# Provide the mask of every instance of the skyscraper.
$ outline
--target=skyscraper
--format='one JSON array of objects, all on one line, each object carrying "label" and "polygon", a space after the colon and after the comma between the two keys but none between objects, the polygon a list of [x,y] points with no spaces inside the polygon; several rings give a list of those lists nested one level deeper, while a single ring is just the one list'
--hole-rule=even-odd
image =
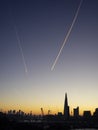
[{"label": "skyscraper", "polygon": [[75,108],[74,109],[74,117],[77,118],[79,117],[79,107]]},{"label": "skyscraper", "polygon": [[68,104],[67,93],[65,93],[65,97],[64,106],[64,115],[65,119],[68,119],[70,114],[69,113],[69,108]]}]

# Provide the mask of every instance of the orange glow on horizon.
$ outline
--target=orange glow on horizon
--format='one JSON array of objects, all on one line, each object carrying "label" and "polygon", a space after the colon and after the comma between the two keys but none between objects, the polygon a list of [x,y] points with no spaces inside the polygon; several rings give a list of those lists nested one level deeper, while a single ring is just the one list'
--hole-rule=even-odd
[{"label": "orange glow on horizon", "polygon": [[[41,111],[41,106],[37,107],[26,107],[22,106],[18,108],[19,107],[15,107],[5,106],[7,107],[2,107],[0,110],[0,111],[7,112],[10,110],[14,110],[19,111],[20,110],[26,113],[28,113],[32,112],[33,115],[41,115],[42,114]],[[63,115],[63,107],[58,107],[61,109],[57,109],[55,106],[55,108],[53,107],[49,108],[47,107],[43,107],[44,115],[47,115],[48,114],[48,110],[50,110],[50,114],[58,114],[58,112],[62,112]],[[87,110],[91,111],[92,116],[94,112],[97,107],[79,107],[79,115],[82,116],[83,115],[83,111]],[[70,107],[70,115],[73,116],[73,109],[74,108]]]}]

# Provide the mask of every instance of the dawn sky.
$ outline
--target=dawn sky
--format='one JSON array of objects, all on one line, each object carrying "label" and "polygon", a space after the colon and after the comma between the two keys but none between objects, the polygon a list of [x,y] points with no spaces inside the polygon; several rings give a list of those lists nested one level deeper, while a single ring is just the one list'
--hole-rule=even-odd
[{"label": "dawn sky", "polygon": [[98,106],[98,55],[98,0],[83,0],[78,16],[67,41],[57,62],[52,72],[51,68],[56,57],[61,47],[65,37],[69,29],[78,7],[81,0],[0,0],[0,109],[5,111],[11,109],[20,109],[27,112],[32,111],[33,114],[40,114],[40,108],[43,107],[46,114],[47,114],[49,108],[53,114],[59,111],[63,112],[63,109],[65,92],[67,92],[68,98],[68,102],[71,110],[75,107],[79,106],[81,111],[86,110],[90,110],[93,112]]}]

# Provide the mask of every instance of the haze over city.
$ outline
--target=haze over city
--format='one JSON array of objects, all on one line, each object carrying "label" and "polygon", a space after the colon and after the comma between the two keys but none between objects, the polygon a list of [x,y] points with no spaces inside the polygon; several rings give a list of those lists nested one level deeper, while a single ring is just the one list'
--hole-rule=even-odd
[{"label": "haze over city", "polygon": [[56,56],[57,56],[66,36],[74,18],[78,8],[81,0],[13,0],[1,0],[0,3],[0,109],[4,111],[11,109],[19,110],[20,109],[26,112],[32,111],[33,114],[41,114],[40,108],[43,107],[46,115],[49,109],[53,115],[58,112],[63,112],[64,105],[65,91],[68,95],[68,102],[70,107],[70,111],[75,107],[79,106],[80,114],[82,114],[83,110],[89,110],[93,113],[98,106],[97,102],[98,96],[98,0],[83,0],[76,20],[68,38],[56,63],[53,69],[51,69],[55,60]]}]

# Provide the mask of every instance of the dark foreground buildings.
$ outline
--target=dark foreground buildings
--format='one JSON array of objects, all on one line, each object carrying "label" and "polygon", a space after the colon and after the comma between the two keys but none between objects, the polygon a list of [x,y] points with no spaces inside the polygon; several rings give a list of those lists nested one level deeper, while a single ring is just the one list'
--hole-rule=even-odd
[{"label": "dark foreground buildings", "polygon": [[20,110],[17,113],[15,110],[11,110],[6,113],[0,112],[0,130],[23,130],[27,129],[32,130],[60,130],[60,129],[64,130],[68,130],[74,128],[98,128],[98,108],[96,108],[94,113],[95,114],[91,115],[91,111],[87,110],[83,112],[83,116],[80,116],[79,113],[79,107],[74,108],[73,111],[73,115],[70,115],[70,108],[68,104],[68,100],[67,93],[65,93],[64,106],[64,113],[58,112],[58,114],[54,115],[50,114],[46,115],[43,114],[38,116],[39,115],[33,115],[31,111],[29,114],[25,114],[24,112]]}]

